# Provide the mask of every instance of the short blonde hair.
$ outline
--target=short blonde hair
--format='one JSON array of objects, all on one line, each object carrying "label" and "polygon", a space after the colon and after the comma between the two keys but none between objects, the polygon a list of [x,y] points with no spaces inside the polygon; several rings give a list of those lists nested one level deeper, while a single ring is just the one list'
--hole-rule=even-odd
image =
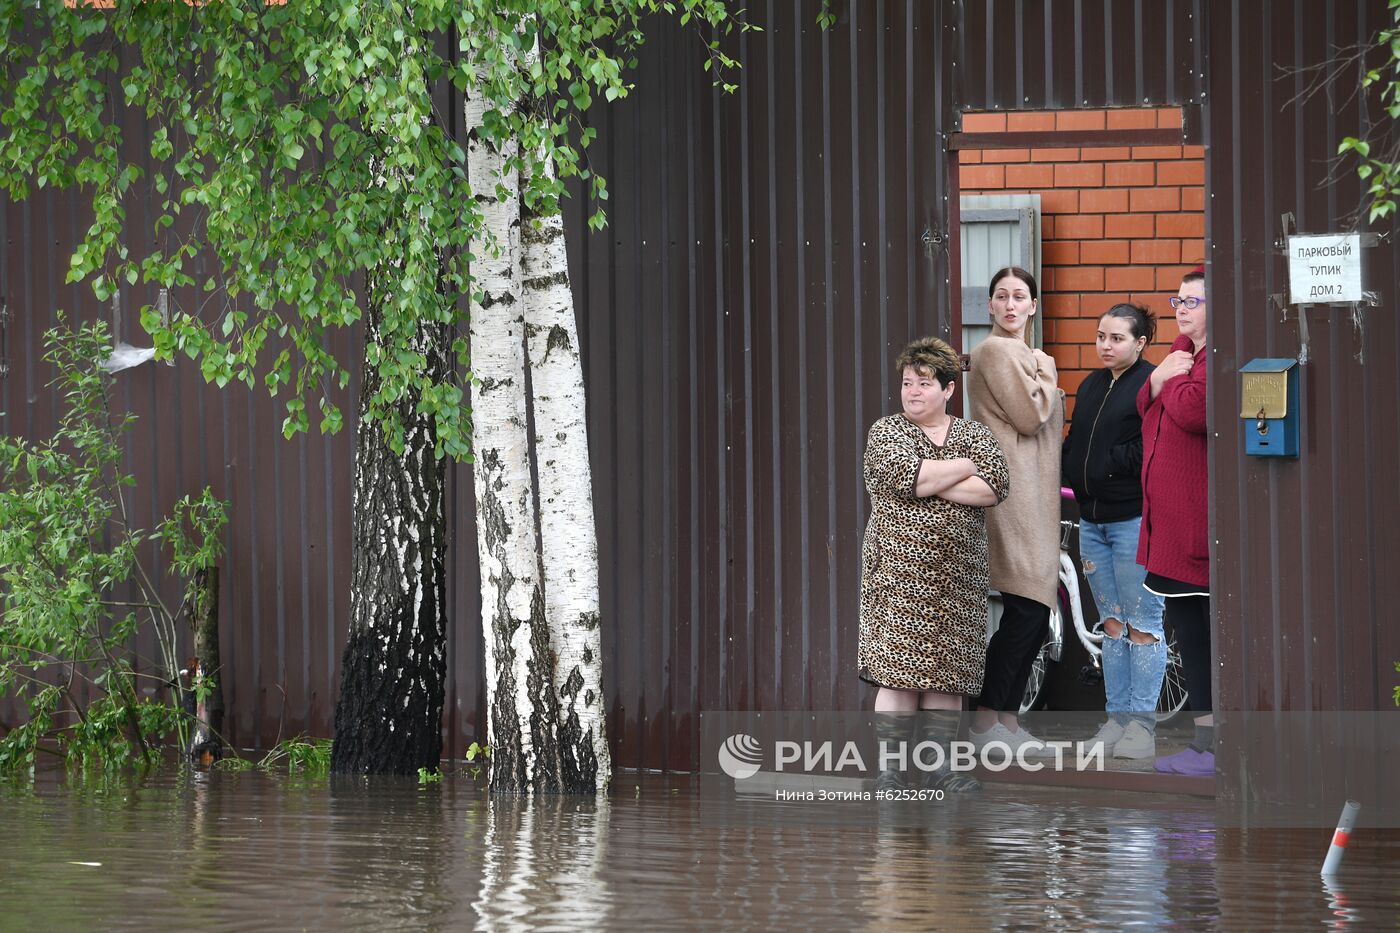
[{"label": "short blonde hair", "polygon": [[895,363],[897,377],[901,377],[906,367],[912,367],[921,374],[926,375],[933,374],[943,388],[955,382],[961,369],[961,363],[958,355],[948,343],[936,337],[925,337],[912,341],[898,356]]}]

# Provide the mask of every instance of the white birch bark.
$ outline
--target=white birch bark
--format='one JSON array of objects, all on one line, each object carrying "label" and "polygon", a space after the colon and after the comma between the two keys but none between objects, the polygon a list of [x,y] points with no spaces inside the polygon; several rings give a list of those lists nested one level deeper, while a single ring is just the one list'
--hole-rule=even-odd
[{"label": "white birch bark", "polygon": [[512,141],[499,150],[479,132],[490,104],[473,91],[465,104],[470,189],[483,213],[486,237],[471,242],[473,286],[470,313],[473,467],[479,550],[492,792],[507,793],[558,790],[558,774],[549,636],[544,614],[529,459],[525,381],[525,355],[518,257],[520,228],[518,175],[503,168],[515,153]]},{"label": "white birch bark", "polygon": [[598,556],[586,422],[585,390],[562,218],[557,214],[527,217],[522,230],[522,291],[532,386],[531,403],[534,423],[546,613],[555,654],[553,683],[559,703],[559,740],[562,785],[567,793],[602,792],[611,780],[611,764],[605,728],[598,577]]}]

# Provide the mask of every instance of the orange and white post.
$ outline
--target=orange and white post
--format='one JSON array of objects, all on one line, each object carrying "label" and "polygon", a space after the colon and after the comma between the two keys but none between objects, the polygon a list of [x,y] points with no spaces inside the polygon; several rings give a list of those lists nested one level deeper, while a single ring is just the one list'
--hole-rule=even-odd
[{"label": "orange and white post", "polygon": [[1334,874],[1339,868],[1344,855],[1360,809],[1360,804],[1354,800],[1347,800],[1345,804],[1320,873],[1324,876]]}]

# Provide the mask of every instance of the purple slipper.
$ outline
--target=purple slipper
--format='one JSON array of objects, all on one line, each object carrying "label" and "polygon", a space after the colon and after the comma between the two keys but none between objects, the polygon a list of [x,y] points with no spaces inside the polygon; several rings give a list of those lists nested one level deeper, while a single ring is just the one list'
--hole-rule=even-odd
[{"label": "purple slipper", "polygon": [[1173,755],[1155,759],[1154,770],[1163,773],[1172,773],[1193,776],[1212,777],[1215,773],[1215,764],[1213,752],[1202,752],[1193,747],[1189,747]]},{"label": "purple slipper", "polygon": [[1215,758],[1213,752],[1207,751],[1198,753],[1195,758],[1182,763],[1178,767],[1177,773],[1189,776],[1206,777],[1215,777]]}]

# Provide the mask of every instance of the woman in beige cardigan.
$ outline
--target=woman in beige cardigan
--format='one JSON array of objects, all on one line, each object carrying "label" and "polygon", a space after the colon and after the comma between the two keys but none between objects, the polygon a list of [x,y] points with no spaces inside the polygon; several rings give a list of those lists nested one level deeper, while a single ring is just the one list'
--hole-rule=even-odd
[{"label": "woman in beige cardigan", "polygon": [[1000,624],[989,645],[982,691],[969,737],[980,746],[993,741],[1005,742],[1014,752],[1031,743],[1028,755],[1041,743],[1018,725],[1017,712],[1037,653],[1046,636],[1058,586],[1061,446],[1064,420],[1064,393],[1058,388],[1055,362],[1046,354],[1027,345],[1024,331],[1037,309],[1038,291],[1034,277],[1024,269],[1010,266],[995,273],[989,287],[989,309],[994,334],[972,351],[968,387],[972,418],[991,429],[1010,467],[1010,494],[1000,507],[987,512],[991,588],[1001,592],[1004,609]]}]

